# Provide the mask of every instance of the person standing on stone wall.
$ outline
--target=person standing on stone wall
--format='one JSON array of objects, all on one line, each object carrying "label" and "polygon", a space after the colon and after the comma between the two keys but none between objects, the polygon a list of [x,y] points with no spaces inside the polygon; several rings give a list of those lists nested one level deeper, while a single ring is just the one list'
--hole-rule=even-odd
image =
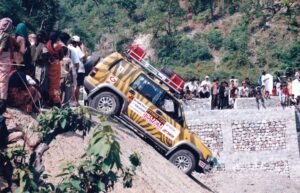
[{"label": "person standing on stone wall", "polygon": [[261,87],[257,86],[259,87],[257,87],[253,90],[253,94],[256,99],[257,107],[259,110],[260,108],[260,102],[261,104],[263,107],[263,108],[267,108],[265,107],[264,98],[262,94]]},{"label": "person standing on stone wall", "polygon": [[288,77],[287,87],[288,91],[289,100],[287,101],[289,101],[288,104],[289,102],[288,106],[290,103],[290,99],[293,93],[292,90],[293,92],[292,87],[292,78],[290,77]]},{"label": "person standing on stone wall", "polygon": [[223,109],[225,105],[225,94],[226,90],[225,85],[225,81],[223,81],[219,87],[219,103],[218,107],[219,109]]},{"label": "person standing on stone wall", "polygon": [[230,93],[231,104],[234,109],[235,105],[235,101],[238,96],[238,89],[235,83],[235,79],[231,79],[230,84],[230,88],[229,86],[230,91],[229,95]]},{"label": "person standing on stone wall", "polygon": [[198,79],[195,79],[195,82],[194,87],[195,85],[194,91],[194,95],[196,98],[200,98],[200,87],[201,87],[200,83],[200,79],[196,78]]},{"label": "person standing on stone wall", "polygon": [[300,78],[299,75],[297,79],[296,77],[296,79],[292,81],[292,93],[297,100],[297,105],[299,104],[300,92]]},{"label": "person standing on stone wall", "polygon": [[267,73],[264,71],[262,72],[261,81],[262,85],[260,86],[265,86],[265,88],[266,92],[267,92],[271,93],[273,88],[273,76],[271,74]]},{"label": "person standing on stone wall", "polygon": [[212,100],[211,101],[211,109],[216,109],[214,108],[218,107],[218,99],[219,89],[219,85],[218,80],[215,79],[213,82],[211,89]]}]

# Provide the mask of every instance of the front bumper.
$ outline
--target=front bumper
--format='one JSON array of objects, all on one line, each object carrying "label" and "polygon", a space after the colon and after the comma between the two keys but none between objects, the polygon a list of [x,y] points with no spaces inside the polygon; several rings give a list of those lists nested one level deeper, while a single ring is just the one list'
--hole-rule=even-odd
[{"label": "front bumper", "polygon": [[198,165],[203,171],[203,172],[207,172],[211,171],[214,166],[216,165],[215,160],[215,158],[209,158],[206,160],[199,160]]}]

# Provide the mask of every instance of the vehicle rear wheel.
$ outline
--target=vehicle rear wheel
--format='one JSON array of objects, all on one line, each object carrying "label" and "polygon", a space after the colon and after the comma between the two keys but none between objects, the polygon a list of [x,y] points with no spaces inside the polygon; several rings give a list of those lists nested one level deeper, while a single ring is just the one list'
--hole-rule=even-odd
[{"label": "vehicle rear wheel", "polygon": [[120,108],[120,101],[119,99],[114,93],[110,92],[102,92],[93,98],[92,101],[91,106],[96,109],[101,113],[105,115],[113,115],[117,114]]},{"label": "vehicle rear wheel", "polygon": [[176,151],[169,159],[174,165],[186,174],[190,174],[195,168],[196,164],[195,157],[190,151],[183,149]]}]

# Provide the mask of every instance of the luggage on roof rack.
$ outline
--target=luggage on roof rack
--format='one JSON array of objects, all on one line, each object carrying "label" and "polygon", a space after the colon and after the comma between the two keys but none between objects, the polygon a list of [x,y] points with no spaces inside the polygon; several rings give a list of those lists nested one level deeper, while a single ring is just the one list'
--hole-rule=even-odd
[{"label": "luggage on roof rack", "polygon": [[144,50],[137,45],[131,45],[127,51],[127,55],[136,63],[152,74],[170,88],[174,91],[180,94],[180,93],[184,86],[184,80],[178,75],[169,68],[167,67],[162,68],[161,71],[158,70],[148,62],[144,59],[144,58],[146,54]]}]

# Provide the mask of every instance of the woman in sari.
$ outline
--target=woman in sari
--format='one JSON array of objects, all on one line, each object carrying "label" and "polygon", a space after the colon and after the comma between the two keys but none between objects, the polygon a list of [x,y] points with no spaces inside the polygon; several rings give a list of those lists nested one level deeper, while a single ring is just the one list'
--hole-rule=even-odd
[{"label": "woman in sari", "polygon": [[0,20],[0,108],[5,110],[6,108],[6,104],[7,94],[8,88],[9,74],[11,70],[11,65],[13,57],[13,50],[9,34],[7,33],[10,29],[12,24],[12,20],[9,18],[4,18]]},{"label": "woman in sari", "polygon": [[49,40],[46,45],[48,52],[50,60],[49,62],[50,64],[48,68],[49,89],[49,98],[50,106],[56,106],[60,107],[61,105],[60,90],[60,81],[61,69],[60,62],[63,58],[64,57],[64,53],[62,47],[62,46],[59,42],[59,32],[55,31],[50,34],[50,36]]}]

